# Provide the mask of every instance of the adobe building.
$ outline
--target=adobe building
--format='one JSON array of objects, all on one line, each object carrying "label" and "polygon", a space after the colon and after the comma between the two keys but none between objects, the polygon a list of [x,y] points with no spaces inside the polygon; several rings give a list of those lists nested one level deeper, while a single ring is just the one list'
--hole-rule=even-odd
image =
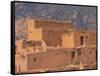
[{"label": "adobe building", "polygon": [[26,22],[27,27],[28,31],[28,40],[43,40],[46,44],[48,46],[56,46],[58,45],[65,48],[76,48],[80,46],[84,46],[95,45],[96,43],[96,31],[86,30],[76,30],[76,29],[72,22],[70,21],[59,21],[47,20],[31,19],[27,19]]},{"label": "adobe building", "polygon": [[16,73],[24,73],[39,72],[56,71],[73,70],[94,69],[96,69],[96,50],[97,52],[96,45],[96,31],[92,30],[77,30],[71,21],[58,21],[48,20],[30,19],[25,19],[25,24],[27,27],[27,40],[16,40],[16,52],[15,59]]}]

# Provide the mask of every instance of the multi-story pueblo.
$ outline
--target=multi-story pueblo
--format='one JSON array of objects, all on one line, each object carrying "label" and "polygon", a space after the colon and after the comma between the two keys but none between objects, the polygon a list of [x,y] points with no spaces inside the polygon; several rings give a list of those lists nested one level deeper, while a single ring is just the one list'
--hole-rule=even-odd
[{"label": "multi-story pueblo", "polygon": [[[90,29],[84,29],[76,28],[72,21],[63,21],[40,19],[26,18],[23,23],[26,34],[24,39],[16,39],[15,44],[16,53],[15,54],[15,61],[16,73],[21,73],[42,72],[59,71],[76,70],[92,69],[96,69],[96,48],[96,30]],[[21,20],[17,20],[16,18],[16,26],[18,26]],[[16,35],[21,33],[19,30],[16,30]]]}]

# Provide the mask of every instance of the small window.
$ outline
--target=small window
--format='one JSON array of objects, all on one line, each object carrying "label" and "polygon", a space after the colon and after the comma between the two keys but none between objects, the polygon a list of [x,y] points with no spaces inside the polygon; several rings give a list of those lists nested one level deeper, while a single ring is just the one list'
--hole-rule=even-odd
[{"label": "small window", "polygon": [[34,47],[35,45],[36,44],[31,45]]},{"label": "small window", "polygon": [[89,36],[86,36],[86,40],[88,37]]},{"label": "small window", "polygon": [[33,61],[36,62],[37,60],[37,58],[33,58]]},{"label": "small window", "polygon": [[89,51],[89,54],[91,54],[91,51]]},{"label": "small window", "polygon": [[95,47],[92,47],[92,49],[95,49]]},{"label": "small window", "polygon": [[84,36],[80,36],[80,45],[83,45],[84,43]]},{"label": "small window", "polygon": [[75,51],[72,51],[71,53],[71,57],[74,58],[75,58]]},{"label": "small window", "polygon": [[57,52],[56,55],[59,55]]}]

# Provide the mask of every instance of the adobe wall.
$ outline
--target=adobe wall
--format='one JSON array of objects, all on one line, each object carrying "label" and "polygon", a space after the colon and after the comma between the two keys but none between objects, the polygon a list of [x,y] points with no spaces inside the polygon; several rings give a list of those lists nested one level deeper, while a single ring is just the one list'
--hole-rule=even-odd
[{"label": "adobe wall", "polygon": [[55,28],[55,29],[58,28],[74,28],[74,26],[71,22],[63,21],[59,21],[47,20],[40,20],[36,19],[38,20],[35,19],[35,28],[40,28],[41,27],[46,29]]},{"label": "adobe wall", "polygon": [[[95,47],[96,43],[96,33],[93,31],[86,31],[88,32],[84,31],[76,31],[74,34],[74,42],[75,48],[83,46],[84,47],[90,46],[90,47],[94,45]],[[84,44],[82,45],[80,45],[80,36],[83,36],[84,38]]]},{"label": "adobe wall", "polygon": [[42,28],[41,27],[36,29],[35,26],[36,24],[34,19],[26,19],[27,31],[28,40],[42,40]]},{"label": "adobe wall", "polygon": [[78,51],[82,52],[78,55],[78,59],[81,63],[86,64],[91,64],[96,63],[96,51],[97,51],[95,47],[91,48],[82,48],[78,50]]},{"label": "adobe wall", "polygon": [[56,68],[61,66],[70,64],[71,62],[70,52],[65,53],[67,52],[63,53],[65,52],[61,51],[63,52],[59,51],[53,51],[51,52],[40,53],[34,54],[29,54],[27,57],[28,60],[27,61],[28,65],[27,63],[28,67],[28,70],[37,69],[43,69],[52,68]]},{"label": "adobe wall", "polygon": [[62,39],[61,38],[62,32],[50,30],[43,30],[43,35],[42,33],[43,39],[45,42],[47,46],[52,46],[56,47],[59,46],[57,45],[62,46]]},{"label": "adobe wall", "polygon": [[28,36],[28,40],[42,40],[42,28],[35,29],[33,28],[31,29],[29,29]]},{"label": "adobe wall", "polygon": [[47,46],[59,46],[57,45],[62,46],[62,35],[61,35],[65,28],[71,29],[74,28],[72,23],[70,22],[55,21],[51,21],[41,20],[29,19],[28,21],[27,19],[28,33],[28,40],[44,40],[46,42]]},{"label": "adobe wall", "polygon": [[75,37],[74,32],[66,32],[62,34],[62,47],[67,48],[74,48],[75,44],[74,46],[74,39]]},{"label": "adobe wall", "polygon": [[[77,52],[79,51],[79,50],[73,49],[64,49],[60,50],[62,49],[55,50],[51,51],[53,50],[50,51],[50,50],[46,52],[42,53],[32,54],[28,54],[27,57],[28,61],[27,59],[27,64],[28,70],[32,70],[35,69],[33,70],[38,69],[47,69],[54,68],[65,67],[67,66],[68,68],[68,65],[72,64],[75,65],[79,65],[81,62],[82,66],[84,64],[85,66],[85,64],[87,65],[92,65],[96,63],[96,49],[94,48],[84,48],[80,49],[80,52],[82,53]],[[91,69],[95,69],[97,67],[95,66],[93,67],[91,66]],[[74,53],[72,56],[73,51]],[[71,67],[69,66],[70,68],[71,70]],[[84,68],[87,69],[89,68]]]}]

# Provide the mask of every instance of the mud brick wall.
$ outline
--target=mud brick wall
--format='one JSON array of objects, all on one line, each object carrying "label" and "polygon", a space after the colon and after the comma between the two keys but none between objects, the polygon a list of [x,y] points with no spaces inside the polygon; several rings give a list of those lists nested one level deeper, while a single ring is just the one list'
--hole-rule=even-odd
[{"label": "mud brick wall", "polygon": [[30,54],[27,55],[27,60],[28,58],[27,63],[27,68],[28,70],[37,69],[43,69],[52,68],[56,68],[62,66],[68,66],[70,64],[80,64],[80,62],[83,64],[89,64],[87,65],[91,64],[96,63],[96,49],[94,48],[90,49],[92,48],[84,48],[80,49],[80,51],[82,53],[79,54],[78,50],[75,49],[74,51],[74,49],[70,50],[67,49],[65,50],[66,49],[62,50],[64,49],[50,51],[50,50],[46,52],[42,53]]},{"label": "mud brick wall", "polygon": [[[89,46],[96,45],[96,32],[92,31],[87,31],[89,32],[83,31],[77,31],[75,32],[74,33],[74,44],[75,48],[76,48],[80,46]],[[81,35],[82,36],[84,37],[83,44],[84,45],[80,45],[81,40],[80,39]]]},{"label": "mud brick wall", "polygon": [[82,52],[80,53],[82,54],[78,55],[78,60],[84,64],[91,64],[96,63],[96,48],[83,48],[79,50]]},{"label": "mud brick wall", "polygon": [[38,20],[35,19],[35,28],[40,28],[40,27],[48,29],[53,28],[74,28],[73,24],[71,22],[63,21],[59,21],[47,20],[40,20],[36,19]]},{"label": "mud brick wall", "polygon": [[54,68],[64,65],[70,64],[71,62],[70,52],[65,52],[64,54],[64,51],[53,51],[51,52],[40,53],[34,54],[29,54],[27,57],[28,61],[27,59],[28,70],[37,69],[43,69],[50,68]]},{"label": "mud brick wall", "polygon": [[57,31],[54,31],[50,30],[52,31],[48,30],[43,30],[43,39],[46,43],[47,46],[53,46],[57,47],[57,45],[62,46],[62,38],[61,40],[62,33]]}]

